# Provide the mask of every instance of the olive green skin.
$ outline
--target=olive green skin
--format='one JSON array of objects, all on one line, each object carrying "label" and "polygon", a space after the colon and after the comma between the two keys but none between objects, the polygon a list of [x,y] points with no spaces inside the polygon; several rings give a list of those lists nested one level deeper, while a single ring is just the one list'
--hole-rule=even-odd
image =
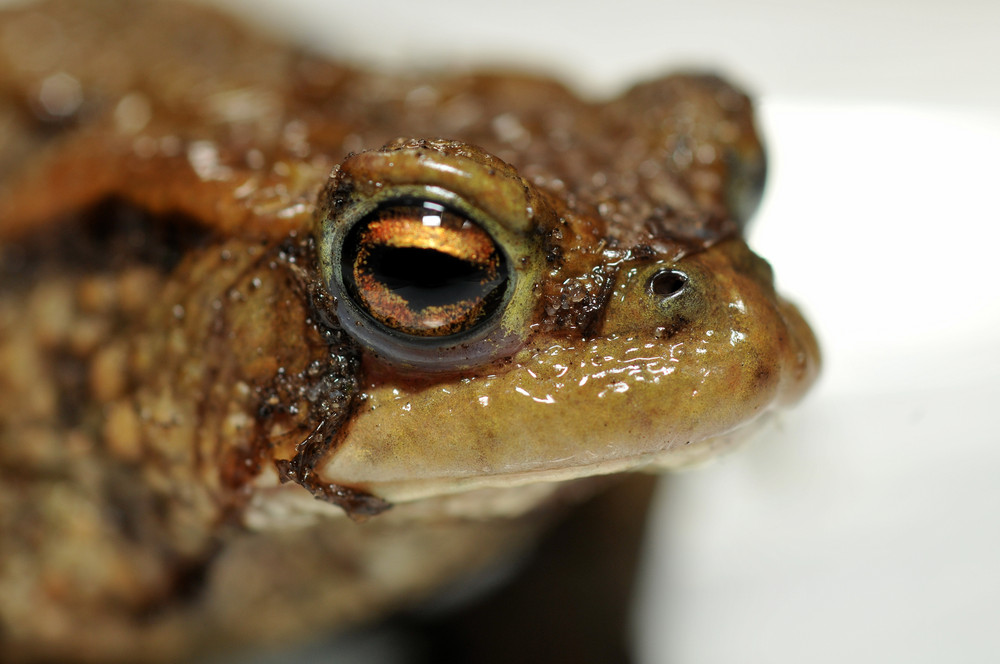
[{"label": "olive green skin", "polygon": [[[490,231],[511,257],[515,293],[485,339],[493,357],[480,357],[478,370],[469,364],[479,339],[430,343],[428,352],[438,364],[434,371],[416,366],[387,340],[384,346],[368,345],[374,361],[394,366],[404,381],[379,378],[364,384],[366,406],[353,417],[346,436],[316,468],[325,481],[360,488],[391,501],[406,501],[482,487],[502,487],[644,468],[678,466],[705,457],[740,438],[732,434],[776,406],[795,400],[811,379],[816,352],[810,330],[797,311],[773,292],[771,268],[736,238],[720,238],[718,243],[699,252],[659,251],[646,247],[612,248],[583,234],[553,236],[555,230],[575,230],[563,203],[519,177],[515,169],[461,142],[399,142],[383,149],[347,158],[319,212],[317,232],[324,280],[333,280],[339,258],[335,248],[353,222],[381,202],[429,187],[444,188],[497,228]],[[613,264],[602,287],[605,304],[585,329],[560,327],[548,319],[545,293],[555,285],[585,277]],[[684,290],[664,298],[650,288],[652,278],[666,269],[686,275]],[[541,259],[555,248],[578,264]],[[424,379],[406,382],[405,375],[423,370]],[[364,324],[341,315],[348,325]],[[435,371],[451,372],[437,379]]]},{"label": "olive green skin", "polygon": [[[678,75],[645,83],[606,103],[585,103],[551,80],[521,75],[403,76],[364,72],[275,44],[213,13],[180,4],[66,0],[0,13],[0,403],[0,661],[173,661],[239,644],[277,643],[379,617],[521,548],[566,504],[599,488],[606,474],[684,465],[733,444],[776,409],[795,402],[813,383],[819,366],[817,343],[796,309],[775,294],[770,269],[739,237],[763,185],[764,160],[747,97],[715,76]],[[451,197],[491,234],[514,265],[509,298],[478,337],[442,346],[437,363],[368,341],[342,322],[332,284],[341,230],[386,190],[427,191]],[[650,280],[665,269],[684,273],[688,282],[675,297],[658,295]]]}]

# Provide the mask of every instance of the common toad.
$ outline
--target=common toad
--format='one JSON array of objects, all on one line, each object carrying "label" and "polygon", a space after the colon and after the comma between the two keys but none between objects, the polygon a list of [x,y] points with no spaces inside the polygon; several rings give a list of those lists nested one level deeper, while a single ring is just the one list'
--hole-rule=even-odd
[{"label": "common toad", "polygon": [[583,102],[554,81],[523,75],[390,75],[361,71],[270,41],[209,11],[174,3],[64,0],[0,14],[0,599],[0,659],[169,661],[236,642],[273,642],[370,619],[487,565],[533,536],[559,505],[598,489],[610,473],[684,466],[730,446],[775,409],[798,400],[817,374],[818,350],[805,321],[774,292],[770,266],[749,250],[740,235],[759,198],[766,165],[745,95],[713,75],[675,75],[645,83],[606,103]]}]

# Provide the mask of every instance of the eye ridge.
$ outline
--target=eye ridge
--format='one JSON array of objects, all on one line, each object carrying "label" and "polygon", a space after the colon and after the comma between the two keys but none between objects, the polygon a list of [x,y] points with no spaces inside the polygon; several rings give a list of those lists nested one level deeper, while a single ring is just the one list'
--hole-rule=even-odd
[{"label": "eye ridge", "polygon": [[508,283],[505,255],[494,239],[482,228],[462,215],[432,201],[396,201],[382,206],[362,218],[350,232],[345,242],[342,269],[348,291],[362,309],[382,325],[398,333],[420,337],[442,337],[468,331],[484,320],[499,307]]}]

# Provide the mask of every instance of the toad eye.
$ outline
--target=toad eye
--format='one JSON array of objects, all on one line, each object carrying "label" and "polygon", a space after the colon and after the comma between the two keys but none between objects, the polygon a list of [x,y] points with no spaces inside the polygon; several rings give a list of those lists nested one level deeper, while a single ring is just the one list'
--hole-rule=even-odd
[{"label": "toad eye", "polygon": [[346,236],[341,252],[341,272],[347,294],[360,309],[389,330],[416,337],[440,338],[471,330],[495,314],[503,300],[508,281],[508,270],[504,254],[491,236],[472,220],[438,202],[426,200],[400,200],[384,203],[361,219]]},{"label": "toad eye", "polygon": [[510,166],[475,147],[456,142],[401,139],[383,148],[349,155],[334,172],[320,197],[314,226],[320,276],[331,298],[336,324],[376,361],[397,369],[424,373],[464,371],[510,357],[530,337],[541,304],[537,289],[546,266],[538,223],[551,223],[556,216],[546,202]]}]

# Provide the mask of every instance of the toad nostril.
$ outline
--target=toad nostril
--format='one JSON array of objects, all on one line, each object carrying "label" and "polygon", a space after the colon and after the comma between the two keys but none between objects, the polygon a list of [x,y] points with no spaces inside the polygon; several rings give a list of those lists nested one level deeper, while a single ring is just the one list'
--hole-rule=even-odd
[{"label": "toad nostril", "polygon": [[688,281],[687,275],[680,271],[669,269],[665,269],[657,272],[650,277],[647,287],[650,294],[658,296],[665,299],[673,297],[683,291]]}]

